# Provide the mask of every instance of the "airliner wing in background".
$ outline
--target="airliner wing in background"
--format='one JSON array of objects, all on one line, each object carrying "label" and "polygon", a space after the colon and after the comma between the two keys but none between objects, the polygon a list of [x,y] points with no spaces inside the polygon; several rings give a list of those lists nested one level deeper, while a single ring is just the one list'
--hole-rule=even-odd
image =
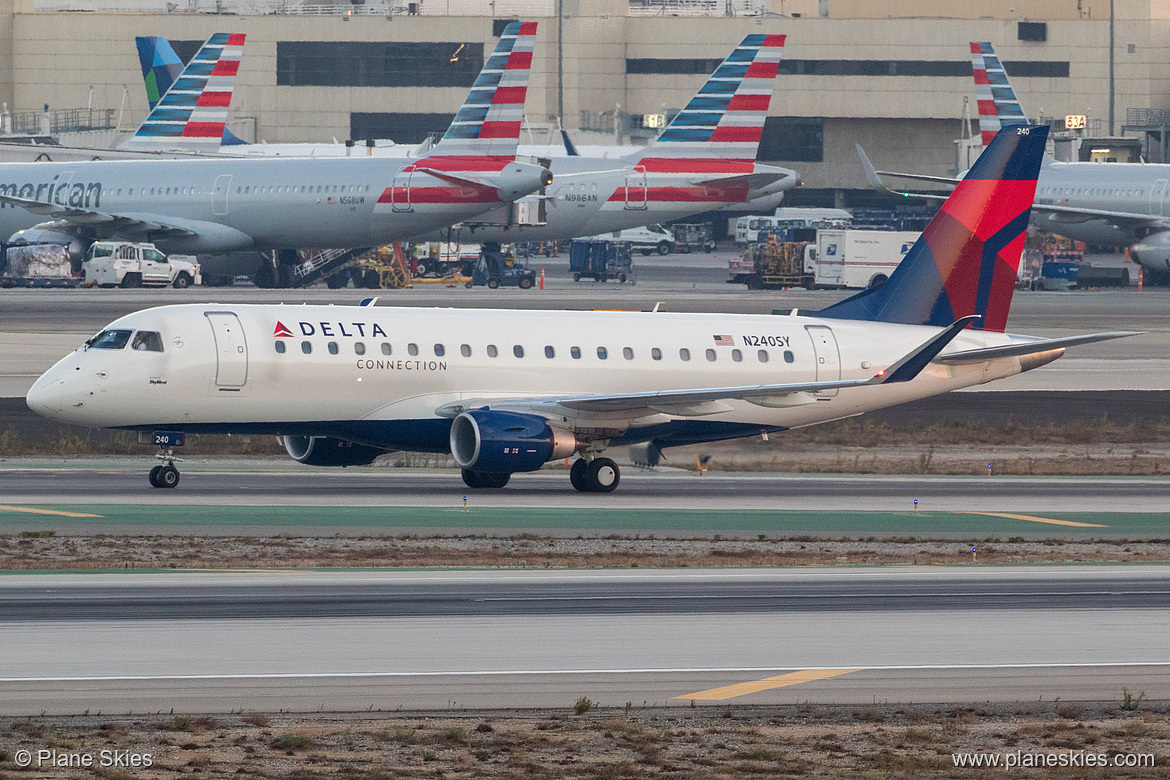
[{"label": "airliner wing in background", "polygon": [[78,226],[96,227],[101,232],[103,226],[111,232],[115,231],[146,232],[193,236],[198,234],[189,227],[179,226],[180,222],[194,222],[160,215],[134,215],[109,213],[96,210],[65,206],[12,196],[0,195],[0,203],[21,207],[32,213]]},{"label": "airliner wing in background", "polygon": [[[1145,215],[1127,212],[1035,202],[1032,207],[1033,212],[1052,215],[1052,221],[1057,222],[1075,223],[1090,220],[1103,220],[1122,230],[1134,232],[1144,229],[1161,229],[1170,228],[1170,216]],[[871,189],[893,195],[944,201],[950,194],[923,193],[890,189],[880,177],[887,176],[956,187],[963,179],[876,170],[859,143],[855,145],[866,174],[867,181]]]}]

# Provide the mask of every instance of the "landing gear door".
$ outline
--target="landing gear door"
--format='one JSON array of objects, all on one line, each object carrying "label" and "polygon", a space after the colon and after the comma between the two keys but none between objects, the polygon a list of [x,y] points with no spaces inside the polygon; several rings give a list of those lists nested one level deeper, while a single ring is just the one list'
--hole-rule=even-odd
[{"label": "landing gear door", "polygon": [[213,192],[213,214],[222,216],[229,214],[228,205],[228,196],[233,176],[230,174],[223,174],[216,177]]},{"label": "landing gear door", "polygon": [[403,172],[399,171],[395,176],[392,183],[391,194],[392,210],[395,212],[408,212],[413,211],[411,199],[411,179],[413,175],[413,171],[409,172]]},{"label": "landing gear door", "polygon": [[216,394],[223,392],[240,392],[246,384],[248,369],[248,359],[246,339],[242,326],[237,316],[231,312],[204,312],[213,333],[217,360],[215,384],[212,392]]},{"label": "landing gear door", "polygon": [[645,210],[647,206],[647,186],[645,169],[641,166],[636,166],[633,173],[626,176],[625,185],[625,208],[629,210]]},{"label": "landing gear door", "polygon": [[[816,382],[841,380],[841,365],[838,345],[830,327],[817,325],[807,325],[806,329],[812,341],[816,364]],[[817,398],[830,398],[837,395],[837,389],[816,392]]]}]

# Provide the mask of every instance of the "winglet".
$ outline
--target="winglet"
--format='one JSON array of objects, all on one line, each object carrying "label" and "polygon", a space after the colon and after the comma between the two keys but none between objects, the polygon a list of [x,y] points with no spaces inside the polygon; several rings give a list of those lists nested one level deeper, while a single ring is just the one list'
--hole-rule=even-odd
[{"label": "winglet", "polygon": [[902,194],[893,192],[884,184],[875,168],[861,146],[858,142],[855,146],[865,172],[867,181],[871,189],[890,194]]},{"label": "winglet", "polygon": [[579,156],[579,153],[569,136],[567,131],[561,129],[560,131],[563,143],[567,156],[574,157]]},{"label": "winglet", "polygon": [[908,382],[914,379],[963,329],[983,317],[977,314],[963,317],[957,320],[943,331],[891,366],[875,376],[876,384]]}]

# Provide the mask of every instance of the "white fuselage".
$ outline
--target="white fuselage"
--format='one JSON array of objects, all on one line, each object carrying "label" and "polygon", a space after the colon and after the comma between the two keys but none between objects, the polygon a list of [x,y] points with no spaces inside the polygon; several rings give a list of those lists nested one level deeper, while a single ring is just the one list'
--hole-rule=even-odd
[{"label": "white fuselage", "polygon": [[[160,333],[162,351],[79,348],[41,376],[27,398],[34,410],[61,421],[97,427],[332,436],[392,449],[446,451],[450,420],[436,412],[444,404],[590,395],[870,378],[939,333],[940,328],[794,316],[614,312],[458,310],[378,307],[196,304],[153,308],[120,318],[107,329]],[[1022,370],[1019,358],[1003,358],[983,363],[959,365],[931,364],[912,381],[762,399],[722,401],[660,411],[567,414],[555,422],[580,430],[605,428],[610,444],[630,443],[682,431],[716,440],[824,422],[1012,375]],[[948,350],[1008,344],[1011,336],[965,330]]]}]

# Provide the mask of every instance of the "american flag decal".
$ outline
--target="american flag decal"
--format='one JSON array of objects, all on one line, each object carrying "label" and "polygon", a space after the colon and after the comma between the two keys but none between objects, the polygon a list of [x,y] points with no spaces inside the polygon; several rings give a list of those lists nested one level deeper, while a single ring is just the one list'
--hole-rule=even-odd
[{"label": "american flag decal", "polygon": [[734,346],[734,338],[730,335],[715,335],[713,336],[716,346]]}]

